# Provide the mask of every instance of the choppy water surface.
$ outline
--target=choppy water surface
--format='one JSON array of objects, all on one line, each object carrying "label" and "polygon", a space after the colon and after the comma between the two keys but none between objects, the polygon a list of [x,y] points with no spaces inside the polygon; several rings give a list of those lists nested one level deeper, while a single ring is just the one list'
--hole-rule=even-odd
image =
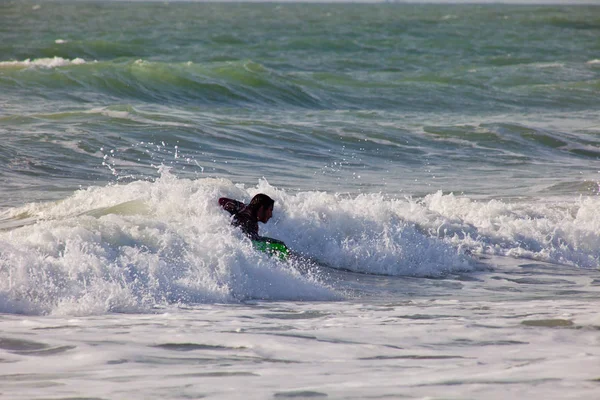
[{"label": "choppy water surface", "polygon": [[[593,371],[599,360],[596,315],[600,260],[600,47],[600,6],[344,4],[250,4],[8,1],[0,4],[0,308],[0,391],[6,398],[249,398],[347,398],[528,398],[595,398],[600,376]],[[215,203],[222,195],[246,201],[261,191],[277,200],[273,220],[260,228],[263,234],[281,239],[306,258],[284,264],[255,252]]]}]

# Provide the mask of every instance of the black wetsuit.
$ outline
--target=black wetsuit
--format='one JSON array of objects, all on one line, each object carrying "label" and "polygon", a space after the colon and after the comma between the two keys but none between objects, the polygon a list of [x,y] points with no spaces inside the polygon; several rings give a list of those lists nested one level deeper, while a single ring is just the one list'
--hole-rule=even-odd
[{"label": "black wetsuit", "polygon": [[233,215],[232,225],[239,227],[251,240],[262,240],[258,233],[258,224],[256,210],[253,210],[240,201],[227,198],[220,198],[218,201],[220,206],[231,214]]},{"label": "black wetsuit", "polygon": [[241,202],[233,199],[225,198],[218,198],[219,205],[233,216],[232,225],[239,227],[252,241],[263,241],[265,242],[285,244],[285,243],[279,240],[268,237],[259,236],[258,232],[259,228],[258,226],[257,211],[253,209]]}]

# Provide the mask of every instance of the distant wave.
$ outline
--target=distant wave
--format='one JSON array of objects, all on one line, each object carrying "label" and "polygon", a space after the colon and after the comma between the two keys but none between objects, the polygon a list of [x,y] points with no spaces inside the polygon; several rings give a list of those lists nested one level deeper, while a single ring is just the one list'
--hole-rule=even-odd
[{"label": "distant wave", "polygon": [[[536,96],[530,98],[528,105],[533,106],[569,108],[590,104],[596,93],[578,80],[563,82],[557,79],[568,69],[577,77],[586,64],[566,64],[555,62],[477,68],[468,73],[452,70],[439,73],[394,71],[355,72],[335,71],[325,72],[276,69],[251,60],[204,62],[176,62],[121,59],[106,61],[90,61],[80,58],[69,59],[57,57],[0,62],[0,69],[8,79],[0,80],[0,90],[13,92],[18,96],[28,96],[31,90],[47,91],[66,100],[76,96],[83,101],[94,102],[101,96],[109,101],[139,101],[162,104],[199,104],[229,107],[263,107],[352,110],[357,109],[399,109],[416,111],[459,108],[485,111],[489,106],[496,112],[514,107],[515,101],[526,93],[535,92]],[[493,87],[489,83],[490,74],[494,75]],[[594,65],[592,60],[586,65]]]},{"label": "distant wave", "polygon": [[36,74],[34,70],[24,74],[13,75],[14,80],[23,83],[15,87],[47,87],[55,91],[64,91],[66,96],[70,96],[73,90],[83,90],[87,93],[98,92],[120,98],[133,98],[148,101],[164,103],[196,102],[212,104],[240,104],[281,105],[314,108],[326,108],[327,104],[312,92],[311,81],[275,71],[250,60],[230,62],[196,63],[189,62],[175,63],[146,61],[140,59],[133,61],[99,61],[91,62],[78,58],[71,60],[59,57],[20,61],[7,61],[0,63],[0,68],[13,69],[26,69],[37,68],[45,70],[70,67],[67,71],[61,71],[59,88],[57,85],[57,76],[50,74]]}]

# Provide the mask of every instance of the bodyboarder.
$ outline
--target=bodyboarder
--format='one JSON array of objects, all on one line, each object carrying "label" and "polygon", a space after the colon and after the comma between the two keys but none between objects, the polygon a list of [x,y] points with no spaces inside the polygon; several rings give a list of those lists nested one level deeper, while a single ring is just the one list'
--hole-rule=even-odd
[{"label": "bodyboarder", "polygon": [[258,232],[259,231],[258,222],[266,223],[271,219],[274,205],[274,200],[264,194],[261,193],[254,196],[248,205],[236,200],[223,197],[218,200],[220,206],[232,215],[232,225],[239,227],[245,235],[251,239],[257,249],[271,253],[273,249],[279,252],[284,251],[287,256],[288,250],[283,241],[267,237],[260,236]]}]

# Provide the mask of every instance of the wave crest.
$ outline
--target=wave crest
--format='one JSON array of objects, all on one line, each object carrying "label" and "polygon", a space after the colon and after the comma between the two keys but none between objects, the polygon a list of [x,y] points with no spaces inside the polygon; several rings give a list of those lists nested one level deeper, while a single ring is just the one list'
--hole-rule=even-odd
[{"label": "wave crest", "polygon": [[51,58],[27,59],[23,61],[8,61],[0,62],[0,68],[29,68],[33,67],[46,68],[56,68],[73,65],[79,65],[86,64],[87,61],[81,58],[76,58],[71,60],[56,56]]}]

